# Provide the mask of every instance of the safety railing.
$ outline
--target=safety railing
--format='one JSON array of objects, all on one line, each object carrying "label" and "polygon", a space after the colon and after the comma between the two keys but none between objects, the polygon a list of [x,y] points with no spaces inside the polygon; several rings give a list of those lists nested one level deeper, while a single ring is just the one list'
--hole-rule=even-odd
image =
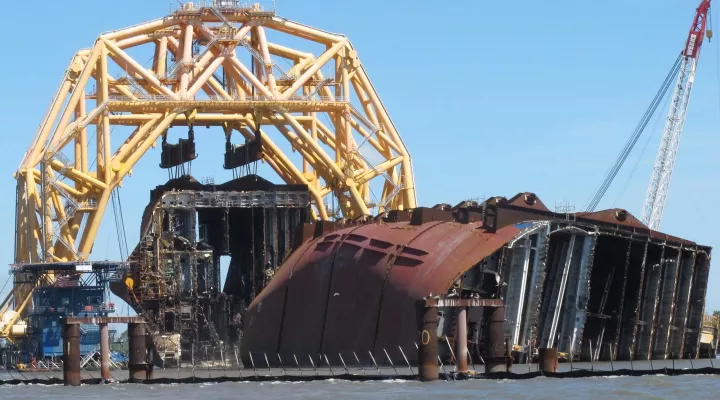
[{"label": "safety railing", "polygon": [[66,311],[66,307],[61,307],[39,306],[34,306],[27,311],[31,314],[35,314],[58,313],[65,313]]},{"label": "safety railing", "polygon": [[107,281],[110,282],[117,282],[121,281],[123,276],[124,276],[125,271],[113,271],[107,274]]},{"label": "safety railing", "polygon": [[330,78],[324,78],[318,85],[313,88],[312,92],[307,96],[312,97],[313,97],[320,92],[321,89],[333,80]]},{"label": "safety railing", "polygon": [[109,101],[131,101],[135,102],[142,101],[183,101],[179,99],[171,96],[165,95],[155,95],[146,94],[137,96],[133,99],[128,97],[124,95],[109,95]]},{"label": "safety railing", "polygon": [[232,23],[227,19],[223,13],[218,7],[218,2],[216,1],[211,5],[209,7],[210,11],[217,17],[219,18],[224,25],[228,27],[232,27]]},{"label": "safety railing", "polygon": [[172,65],[166,74],[166,76],[171,77],[175,75],[182,67],[187,67],[191,66],[195,64],[204,56],[208,53],[214,44],[218,41],[218,37],[216,37],[206,44],[204,49],[200,52],[194,56],[192,60],[188,61],[179,60],[172,64]]},{"label": "safety railing", "polygon": [[360,122],[367,127],[371,132],[369,133],[373,134],[377,133],[380,129],[380,128],[367,119],[364,115],[351,104],[350,103],[349,108],[350,114],[356,118]]},{"label": "safety railing", "polygon": [[275,63],[271,59],[268,63],[261,54],[252,45],[248,39],[244,38],[239,42],[251,55],[255,60],[264,65],[272,67],[276,71],[280,73],[279,79],[284,80],[288,80],[295,79],[290,76],[281,68]]},{"label": "safety railing", "polygon": [[250,42],[250,41],[245,38],[243,38],[240,42],[240,43],[251,55],[254,59],[260,63],[265,64],[265,61],[262,55],[254,48]]},{"label": "safety railing", "polygon": [[38,314],[55,313],[64,314],[70,312],[74,314],[87,313],[112,313],[116,311],[115,303],[107,303],[100,305],[87,305],[79,307],[70,307],[62,306],[58,307],[46,306],[34,306],[28,310],[30,314]]},{"label": "safety railing", "polygon": [[276,0],[257,1],[223,0],[199,0],[192,3],[187,3],[180,5],[171,4],[171,13],[180,11],[184,13],[202,10],[203,8],[210,9],[214,8],[219,11],[244,12],[276,13]]},{"label": "safety railing", "polygon": [[207,98],[212,101],[247,101],[270,102],[310,102],[333,103],[345,103],[345,100],[343,96],[336,96],[332,97],[328,96],[307,96],[295,95],[291,96],[286,99],[279,99],[262,95],[252,96],[246,96],[242,98],[239,96],[231,96],[231,99],[226,99],[225,97],[217,95],[212,95]]},{"label": "safety railing", "polygon": [[101,37],[104,36],[112,34],[125,30],[127,30],[139,27],[147,24],[154,23],[160,21],[162,21],[166,18],[159,18],[148,21],[141,22],[136,24],[125,27],[125,28],[106,31],[102,32],[100,35]]},{"label": "safety railing", "polygon": [[280,99],[261,95],[255,96],[245,96],[243,99],[241,96],[233,95],[228,99],[223,96],[215,95],[211,95],[206,99],[185,99],[177,98],[165,95],[141,95],[133,99],[123,95],[110,95],[108,101],[127,102],[142,102],[146,101],[173,102],[183,103],[188,102],[217,101],[241,101],[274,102],[306,102],[329,103],[346,103],[344,96],[307,96],[295,95],[291,96],[286,99]]}]

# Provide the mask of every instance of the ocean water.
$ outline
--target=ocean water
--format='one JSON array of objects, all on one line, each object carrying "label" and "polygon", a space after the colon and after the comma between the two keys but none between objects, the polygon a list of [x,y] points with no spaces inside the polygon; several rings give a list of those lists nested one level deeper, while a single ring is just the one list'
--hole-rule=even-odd
[{"label": "ocean water", "polygon": [[414,381],[390,380],[375,382],[354,382],[332,379],[326,381],[297,383],[259,383],[255,382],[235,383],[147,385],[141,384],[123,384],[91,385],[73,388],[60,385],[50,386],[36,385],[0,386],[0,400],[16,400],[42,397],[50,399],[126,399],[130,398],[147,399],[193,400],[206,398],[215,400],[248,398],[255,399],[357,399],[370,397],[385,399],[471,399],[486,398],[509,399],[576,399],[583,400],[606,399],[716,399],[720,390],[720,377],[712,375],[670,376],[659,374],[645,377],[613,377],[564,379],[540,378],[525,380],[482,380],[421,383]]}]

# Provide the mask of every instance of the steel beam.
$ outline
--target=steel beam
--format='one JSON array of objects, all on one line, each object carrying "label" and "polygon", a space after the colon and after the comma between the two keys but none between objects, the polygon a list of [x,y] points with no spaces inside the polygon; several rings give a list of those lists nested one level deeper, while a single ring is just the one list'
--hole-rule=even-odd
[{"label": "steel beam", "polygon": [[621,334],[624,321],[623,321],[626,293],[628,287],[627,283],[628,279],[630,264],[633,240],[628,241],[628,247],[624,267],[620,304],[620,308],[616,315],[617,321],[616,330],[612,342],[613,346],[611,349],[610,359],[613,360],[617,359],[619,352],[618,346],[621,342]]},{"label": "steel beam", "polygon": [[479,307],[489,307],[494,308],[499,307],[503,307],[504,304],[502,299],[470,299],[448,298],[429,298],[425,300],[425,307],[432,307],[443,308],[447,307],[454,308]]},{"label": "steel beam", "polygon": [[662,245],[662,250],[659,265],[659,271],[653,271],[654,281],[649,282],[651,288],[654,288],[654,304],[652,308],[652,320],[650,326],[650,339],[648,349],[648,358],[652,358],[654,346],[656,342],[660,316],[659,309],[660,311],[661,285],[663,281],[664,272],[667,267],[665,260],[666,247]]},{"label": "steel beam", "polygon": [[646,265],[649,246],[649,241],[646,241],[644,246],[643,255],[641,266],[638,294],[637,296],[636,309],[634,320],[634,325],[631,343],[631,350],[629,355],[629,359],[632,360],[636,357],[638,347],[637,345],[638,337],[641,332],[642,310],[643,300],[645,291],[646,271]]}]

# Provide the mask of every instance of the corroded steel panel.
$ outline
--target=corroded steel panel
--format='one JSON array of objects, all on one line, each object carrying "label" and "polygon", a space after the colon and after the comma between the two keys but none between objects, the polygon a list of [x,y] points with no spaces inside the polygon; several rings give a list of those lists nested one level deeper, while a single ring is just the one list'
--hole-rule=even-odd
[{"label": "corroded steel panel", "polygon": [[250,349],[246,348],[245,343],[254,343],[256,347],[252,351],[274,354],[278,353],[278,347],[281,343],[281,333],[283,329],[283,320],[287,303],[287,293],[294,266],[297,262],[312,246],[312,241],[303,249],[292,253],[284,263],[287,267],[278,269],[274,277],[260,294],[254,300],[252,304],[256,305],[244,317],[244,338],[241,343],[241,355],[245,358]]},{"label": "corroded steel panel", "polygon": [[[296,355],[301,363],[311,355],[322,353],[334,358],[338,352],[357,353],[362,360],[371,351],[384,359],[384,349],[393,355],[401,345],[409,358],[416,359],[414,344],[417,340],[416,301],[430,294],[444,294],[462,274],[507,244],[520,230],[513,226],[503,228],[496,233],[486,233],[479,225],[437,221],[416,226],[405,223],[369,224],[342,229],[302,245],[279,270],[274,280],[251,305],[247,315],[243,352],[280,353],[283,359]],[[277,350],[278,333],[280,346]]]},{"label": "corroded steel panel", "polygon": [[411,257],[401,263],[396,262],[388,277],[388,283],[379,318],[378,336],[374,350],[377,354],[387,348],[395,348],[397,345],[413,349],[416,333],[414,327],[413,315],[414,301],[430,294],[446,293],[460,276],[475,265],[501,248],[518,233],[519,229],[512,226],[500,229],[494,234],[484,232],[475,225],[441,224],[418,237],[412,244],[413,253],[424,252],[428,254],[415,256],[420,262],[414,266]]},{"label": "corroded steel panel", "polygon": [[407,348],[414,348],[414,343],[417,339],[414,320],[415,315],[412,311],[415,307],[414,301],[430,294],[442,294],[448,291],[448,285],[442,289],[433,289],[427,279],[437,279],[446,280],[441,276],[436,275],[432,269],[433,262],[453,251],[460,239],[458,233],[458,225],[450,223],[438,223],[418,235],[409,245],[399,249],[388,275],[382,304],[379,312],[377,334],[373,350],[374,354],[384,354],[383,349],[394,349],[400,346]]},{"label": "corroded steel panel", "polygon": [[[289,356],[296,354],[301,359],[306,359],[308,355],[317,355],[321,349],[321,337],[323,329],[324,318],[335,250],[340,246],[341,234],[333,233],[311,243],[311,247],[293,267],[292,276],[288,283],[286,305],[283,315],[283,324],[281,344],[278,352],[282,355]],[[282,310],[266,308],[263,313],[278,313]],[[262,341],[268,340],[266,335],[271,332],[264,332]],[[255,351],[254,346],[249,342],[249,350]],[[252,302],[250,309],[257,303]]]},{"label": "corroded steel panel", "polygon": [[376,240],[365,234],[371,229],[360,229],[357,234],[349,234],[338,250],[332,272],[332,281],[328,295],[328,301],[323,334],[322,350],[333,358],[340,352],[347,354],[358,352],[364,357],[372,346],[377,317],[376,316],[382,293],[387,267],[383,259],[388,258],[387,249],[378,248],[372,245]]},{"label": "corroded steel panel", "polygon": [[[398,265],[419,265],[419,261],[407,255],[418,252],[412,247],[412,242],[443,222],[433,222],[417,226],[404,223],[394,224],[372,224],[363,226],[352,233],[369,239],[361,243],[365,248],[361,259],[350,268],[340,267],[333,280],[335,290],[331,291],[333,295],[327,321],[328,331],[324,337],[325,341],[323,350],[329,353],[336,353],[342,351],[354,351],[362,361],[369,361],[369,352],[374,350],[378,335],[381,311],[386,307],[384,299],[405,288],[399,288],[389,279],[390,271]],[[381,360],[385,359],[385,354],[381,351],[375,355]],[[334,296],[340,289],[346,294],[342,300],[342,294]],[[409,317],[414,318],[415,314],[412,310]],[[353,312],[349,312],[351,303]],[[352,286],[354,291],[349,293]]]}]

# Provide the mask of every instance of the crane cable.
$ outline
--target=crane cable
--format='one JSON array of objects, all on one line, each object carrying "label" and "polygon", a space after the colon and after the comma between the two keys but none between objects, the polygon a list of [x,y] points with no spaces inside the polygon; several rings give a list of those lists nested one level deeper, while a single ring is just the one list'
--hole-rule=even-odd
[{"label": "crane cable", "polygon": [[[10,275],[3,286],[0,290],[0,297],[3,294],[5,289],[12,278],[12,275]],[[0,319],[2,316],[3,315],[0,315]]]},{"label": "crane cable", "polygon": [[[650,143],[655,136],[654,132],[657,132],[657,127],[662,117],[659,113],[654,124],[646,140],[638,156],[632,169],[627,177],[625,182],[622,188],[619,192],[618,195],[612,205],[612,208],[615,208],[617,204],[621,201],[639,165],[643,158]],[[663,109],[666,109],[670,100],[668,96],[663,104]]]},{"label": "crane cable", "polygon": [[121,260],[125,262],[129,254],[128,253],[128,247],[121,201],[119,192],[116,187],[111,193],[112,199],[112,205],[116,228],[116,232],[117,236]]},{"label": "crane cable", "polygon": [[607,173],[603,181],[593,196],[588,202],[586,209],[589,212],[593,212],[604,196],[626,160],[654,114],[662,100],[666,95],[673,82],[677,76],[681,65],[682,53],[679,55],[645,113],[636,127],[628,141],[618,155],[614,163]]}]

